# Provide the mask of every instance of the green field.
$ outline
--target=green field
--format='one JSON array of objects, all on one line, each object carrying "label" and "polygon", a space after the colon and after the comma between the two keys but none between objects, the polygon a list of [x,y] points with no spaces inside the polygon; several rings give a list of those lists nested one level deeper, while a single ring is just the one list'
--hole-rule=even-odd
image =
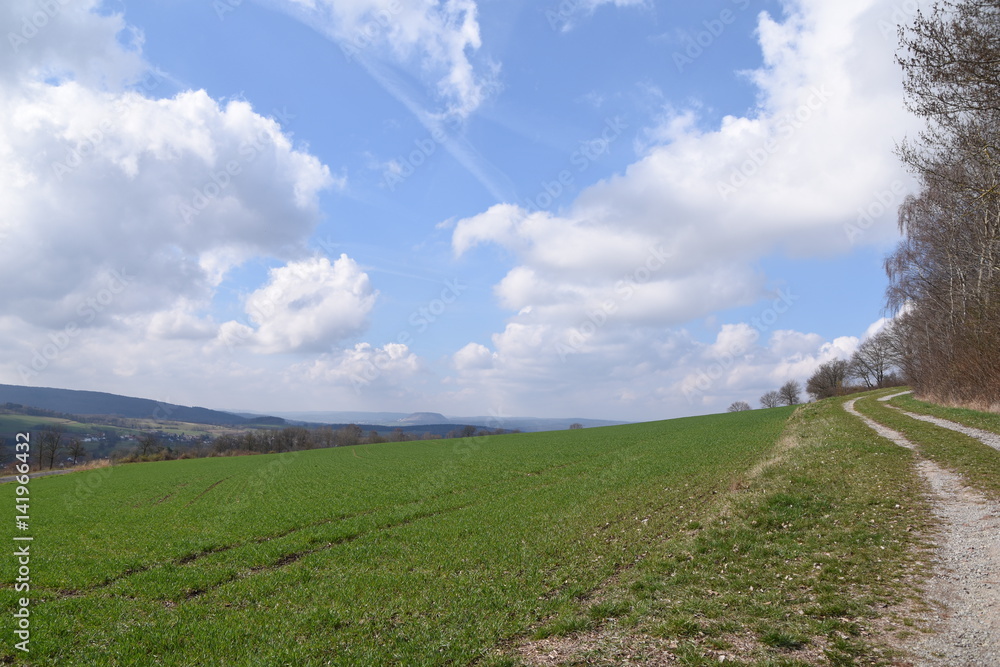
[{"label": "green field", "polygon": [[50,427],[59,428],[69,434],[78,435],[91,434],[98,430],[94,426],[64,418],[15,414],[0,414],[0,433],[11,434]]},{"label": "green field", "polygon": [[[139,435],[149,432],[159,432],[167,434],[195,436],[210,435],[214,436],[226,433],[241,433],[248,429],[238,427],[196,424],[164,420],[142,419],[129,419],[130,427],[115,426],[94,422],[80,421],[70,418],[43,416],[34,416],[22,414],[0,414],[0,433],[9,434],[52,427],[59,428],[70,435],[98,435],[107,431],[112,431],[122,435]],[[269,429],[275,427],[255,426],[252,428]]]},{"label": "green field", "polygon": [[[919,570],[919,533],[928,523],[910,453],[873,435],[832,401],[798,409],[784,408],[617,427],[448,441],[393,443],[272,455],[135,464],[31,481],[31,653],[23,656],[7,639],[0,648],[3,661],[39,665],[469,665],[519,665],[534,644],[586,633],[595,638],[622,631],[636,642],[631,651],[668,651],[684,664],[718,664],[718,656],[750,641],[743,664],[810,665],[815,655],[839,664],[885,659],[885,651],[866,629],[886,606],[913,594],[898,574]],[[15,609],[14,558],[6,558],[4,609]],[[595,664],[616,664],[615,648],[597,643]],[[13,509],[14,484],[5,484],[0,495]]]}]

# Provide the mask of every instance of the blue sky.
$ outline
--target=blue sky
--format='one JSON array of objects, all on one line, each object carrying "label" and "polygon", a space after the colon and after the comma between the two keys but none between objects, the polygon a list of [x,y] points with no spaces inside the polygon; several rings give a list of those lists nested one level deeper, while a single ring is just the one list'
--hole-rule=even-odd
[{"label": "blue sky", "polygon": [[847,355],[882,321],[883,255],[896,242],[895,209],[914,185],[893,154],[893,145],[919,126],[903,109],[894,26],[915,14],[915,0],[654,2],[650,0],[242,0],[12,1],[0,9],[5,56],[0,62],[0,278],[5,286],[0,327],[0,382],[108,391],[229,410],[383,410],[648,420],[724,410],[733,400],[751,401],[790,378],[802,381],[822,362]]}]

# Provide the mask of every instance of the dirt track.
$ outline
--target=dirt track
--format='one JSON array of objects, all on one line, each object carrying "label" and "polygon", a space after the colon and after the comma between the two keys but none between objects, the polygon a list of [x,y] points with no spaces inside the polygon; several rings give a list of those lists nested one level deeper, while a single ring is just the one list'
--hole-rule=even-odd
[{"label": "dirt track", "polygon": [[[33,478],[51,475],[66,474],[74,472],[78,472],[78,470],[55,470],[51,471],[36,472],[28,474],[33,480]],[[0,478],[0,483],[6,483],[15,481],[18,476],[5,476]]]},{"label": "dirt track", "polygon": [[[926,594],[935,611],[933,617],[925,619],[936,632],[918,636],[901,648],[909,652],[916,665],[959,667],[982,667],[1000,664],[1000,540],[1000,507],[964,485],[960,477],[923,458],[918,458],[917,469],[928,483],[935,513],[942,524],[935,537],[935,571],[926,584]],[[876,432],[898,444],[917,452],[917,448],[901,434],[858,413],[854,407],[855,399],[844,403],[845,410],[861,419]]]}]

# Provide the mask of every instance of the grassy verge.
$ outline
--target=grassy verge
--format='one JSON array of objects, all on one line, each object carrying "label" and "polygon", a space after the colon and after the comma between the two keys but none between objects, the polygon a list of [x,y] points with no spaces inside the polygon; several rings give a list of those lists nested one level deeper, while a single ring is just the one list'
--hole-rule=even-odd
[{"label": "grassy verge", "polygon": [[946,419],[968,426],[1000,434],[1000,414],[995,414],[962,408],[946,407],[923,401],[917,400],[911,393],[891,399],[890,404],[910,412]]},{"label": "grassy verge", "polygon": [[855,403],[858,411],[878,422],[901,433],[919,447],[921,454],[963,477],[968,484],[994,499],[1000,499],[1000,452],[969,436],[909,417],[871,398],[864,398]]},{"label": "grassy verge", "polygon": [[[663,657],[667,653],[684,665],[736,664],[770,666],[890,664],[895,653],[887,647],[888,635],[912,632],[905,617],[891,612],[915,601],[915,584],[923,567],[924,541],[920,536],[931,526],[921,480],[914,473],[912,453],[879,437],[841,408],[842,398],[802,407],[793,417],[769,464],[748,472],[744,480],[728,489],[717,516],[703,523],[691,522],[686,533],[653,545],[643,559],[597,591],[536,630],[532,638],[491,664],[669,664]],[[565,655],[565,661],[545,662],[544,655]]]}]

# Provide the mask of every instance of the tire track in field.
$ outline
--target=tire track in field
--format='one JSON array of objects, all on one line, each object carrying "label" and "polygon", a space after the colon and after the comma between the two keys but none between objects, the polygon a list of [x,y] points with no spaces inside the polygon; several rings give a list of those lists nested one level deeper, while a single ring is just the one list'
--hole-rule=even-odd
[{"label": "tire track in field", "polygon": [[1000,583],[1000,545],[996,537],[1000,529],[1000,504],[991,502],[964,484],[961,477],[920,456],[917,446],[899,433],[859,413],[854,406],[856,398],[843,403],[846,411],[858,417],[876,433],[914,452],[917,459],[916,469],[929,485],[933,510],[941,525],[935,536],[936,570],[926,582],[926,593],[935,603],[937,618],[926,619],[936,632],[928,636],[917,636],[905,649],[913,653],[921,665],[946,667],[1000,665],[1000,603],[995,590]]},{"label": "tire track in field", "polygon": [[223,482],[231,478],[231,477],[226,477],[215,482],[209,486],[200,493],[194,498],[186,504],[185,504],[184,508],[189,507],[206,494],[211,490]]},{"label": "tire track in field", "polygon": [[[292,564],[311,554],[330,549],[385,530],[389,530],[407,525],[416,521],[465,509],[473,505],[469,503],[449,508],[419,513],[397,522],[340,537],[316,548],[285,554],[269,565],[258,566],[244,570],[202,589],[195,589],[186,595],[185,600],[194,599],[234,581],[263,572],[273,571]],[[182,564],[186,565],[213,554],[245,546],[251,543],[261,543],[286,536],[305,529],[334,522],[373,514],[386,508],[377,508],[336,519],[326,519],[290,529],[275,535],[257,538],[253,540],[217,549],[208,550],[184,557]],[[528,477],[571,466],[584,459],[567,463],[555,464],[531,473],[521,473]],[[474,492],[506,482],[519,481],[525,477],[510,480],[503,480],[460,491],[460,493]],[[533,492],[552,484],[548,481],[527,488],[527,492]],[[402,506],[423,504],[427,499],[419,499]]]},{"label": "tire track in field", "polygon": [[189,601],[216,590],[230,583],[263,573],[273,572],[289,566],[310,555],[328,550],[380,532],[402,527],[419,521],[462,510],[472,505],[462,505],[456,507],[433,511],[412,516],[397,522],[342,537],[317,547],[285,554],[270,564],[245,569],[204,588],[194,589],[186,594],[184,601]]},{"label": "tire track in field", "polygon": [[[45,592],[54,600],[81,597],[106,589],[130,577],[163,567],[170,564],[187,566],[206,557],[247,546],[252,543],[258,544],[283,537],[316,526],[374,513],[377,509],[343,517],[326,519],[288,530],[276,535],[262,536],[251,541],[209,549],[186,555],[180,558],[131,568],[96,585],[78,590],[50,590]],[[185,599],[191,599],[222,586],[229,582],[261,572],[276,570],[293,563],[310,554],[330,549],[382,531],[395,529],[421,520],[465,509],[472,505],[467,504],[454,507],[419,513],[394,522],[368,529],[363,529],[351,534],[339,537],[313,549],[307,549],[282,555],[272,563],[243,570],[234,575],[203,589],[196,589],[188,593]],[[132,597],[127,595],[117,595],[112,593],[111,597]]]},{"label": "tire track in field", "polygon": [[[370,515],[393,508],[401,508],[426,503],[455,493],[464,494],[477,492],[503,484],[508,484],[578,464],[587,460],[582,458],[566,462],[553,464],[537,470],[519,473],[516,477],[499,480],[463,489],[458,489],[417,499],[400,505],[385,505],[354,513],[333,517],[329,517],[277,532],[230,544],[216,546],[193,552],[164,561],[158,561],[129,568],[117,574],[108,577],[100,583],[78,589],[52,589],[45,591],[55,599],[61,599],[84,596],[110,587],[133,576],[171,564],[183,566],[187,566],[212,555],[246,547],[252,544],[259,544],[283,538],[294,533],[324,525]],[[215,487],[230,477],[226,477],[212,484],[186,505],[186,507]],[[544,482],[530,488],[536,490],[545,486],[550,482]]]}]

